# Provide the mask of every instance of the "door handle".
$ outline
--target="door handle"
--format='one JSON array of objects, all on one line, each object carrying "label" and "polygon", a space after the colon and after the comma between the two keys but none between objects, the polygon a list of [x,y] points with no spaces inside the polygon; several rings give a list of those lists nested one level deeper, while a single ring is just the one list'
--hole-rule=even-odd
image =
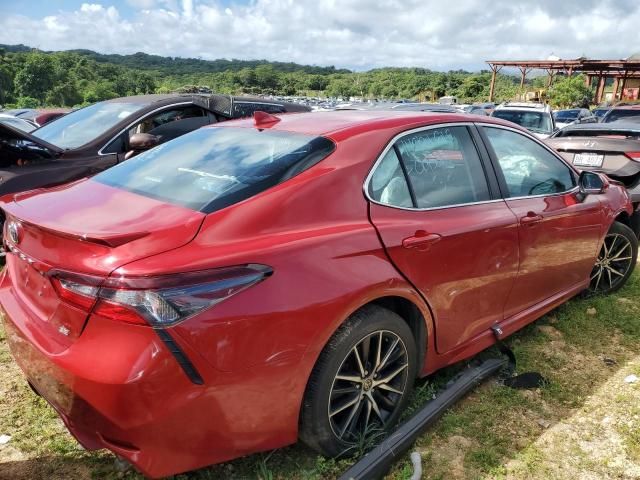
[{"label": "door handle", "polygon": [[526,216],[520,218],[520,223],[523,225],[532,225],[540,222],[543,220],[543,216],[538,214],[536,214],[533,212],[528,212]]},{"label": "door handle", "polygon": [[442,237],[437,234],[430,234],[423,230],[417,230],[414,235],[403,239],[402,244],[403,247],[409,249],[415,248],[421,250],[426,250],[430,245],[435,243],[439,241]]}]

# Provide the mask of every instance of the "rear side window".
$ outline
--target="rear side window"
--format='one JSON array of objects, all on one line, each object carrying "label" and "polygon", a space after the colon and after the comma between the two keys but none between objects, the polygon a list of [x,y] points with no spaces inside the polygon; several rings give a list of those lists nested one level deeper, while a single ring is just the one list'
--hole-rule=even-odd
[{"label": "rear side window", "polygon": [[410,185],[413,190],[416,202],[418,208],[436,208],[490,200],[490,194],[483,168],[475,146],[467,128],[461,126],[431,129],[405,136],[398,140],[397,147],[406,168]]},{"label": "rear side window", "polygon": [[371,177],[368,187],[370,198],[379,203],[400,207],[412,207],[420,209],[439,208],[485,201],[491,198],[483,167],[472,139],[467,128],[462,126],[430,129],[401,137],[379,163]]},{"label": "rear side window", "polygon": [[212,212],[244,200],[286,180],[314,165],[333,152],[335,145],[326,138],[280,131],[261,130],[249,128],[218,127],[197,130],[139,155],[94,177],[96,181],[112,186],[206,213]]},{"label": "rear side window", "polygon": [[273,114],[281,113],[285,113],[286,111],[284,107],[280,105],[274,104],[261,103],[247,102],[235,101],[233,107],[233,118],[242,118],[251,116],[256,111],[262,111]]},{"label": "rear side window", "polygon": [[546,149],[534,141],[521,134],[508,130],[490,127],[483,127],[486,133],[497,159],[507,185],[509,197],[519,197],[556,194],[571,190],[576,184],[575,176],[568,166]]}]

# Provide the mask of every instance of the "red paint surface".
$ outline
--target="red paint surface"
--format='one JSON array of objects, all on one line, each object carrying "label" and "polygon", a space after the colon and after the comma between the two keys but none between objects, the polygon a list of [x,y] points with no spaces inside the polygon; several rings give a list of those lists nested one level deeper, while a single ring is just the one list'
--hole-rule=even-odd
[{"label": "red paint surface", "polygon": [[[425,320],[426,348],[423,375],[470,356],[494,343],[489,327],[498,322],[509,335],[584,288],[604,234],[618,212],[632,208],[622,188],[612,183],[605,193],[580,202],[568,195],[524,200],[499,200],[476,205],[419,212],[369,205],[361,187],[373,163],[390,139],[404,130],[435,123],[465,121],[500,122],[484,117],[377,112],[284,115],[270,128],[327,135],[337,143],[336,152],[309,170],[244,202],[207,215],[87,181],[39,194],[25,195],[3,204],[10,217],[24,222],[19,247],[26,257],[10,254],[0,291],[8,342],[17,361],[37,390],[54,406],[76,438],[88,448],[108,448],[129,460],[147,476],[160,477],[296,442],[299,412],[307,381],[322,348],[341,323],[360,306],[384,297],[398,297],[414,304]],[[215,268],[248,263],[264,264],[273,268],[273,276],[168,330],[204,379],[204,385],[192,384],[153,329],[88,315],[58,299],[44,271],[55,268],[100,276],[147,276]],[[415,248],[402,247],[403,239],[437,236]],[[522,225],[520,219],[530,211],[542,217],[538,223]],[[221,128],[236,126],[253,128],[251,120],[225,123]],[[59,334],[60,325],[69,325],[69,336]]]}]

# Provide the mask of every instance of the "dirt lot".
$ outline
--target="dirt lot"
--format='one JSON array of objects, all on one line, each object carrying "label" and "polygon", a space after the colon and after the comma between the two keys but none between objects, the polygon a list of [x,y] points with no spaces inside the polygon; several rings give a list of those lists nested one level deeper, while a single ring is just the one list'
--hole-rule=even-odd
[{"label": "dirt lot", "polygon": [[[636,273],[628,286],[617,295],[607,298],[575,299],[509,339],[517,355],[519,371],[537,370],[551,381],[545,388],[533,391],[511,390],[491,380],[457,405],[417,442],[415,449],[422,453],[425,479],[631,479],[640,478],[640,381],[628,382],[630,374],[640,376],[640,274]],[[13,436],[8,443],[0,446],[0,479],[90,479],[140,478],[134,472],[121,472],[109,453],[81,451],[48,406],[31,392],[10,357],[4,337],[0,330],[0,433]],[[315,478],[335,478],[350,462],[323,459],[299,445],[268,453],[256,455],[223,465],[176,477],[180,479],[258,478],[266,479]],[[430,399],[437,387],[459,370],[460,365],[417,383],[413,408]],[[408,479],[412,471],[408,457],[396,464],[389,474],[390,479]]]}]

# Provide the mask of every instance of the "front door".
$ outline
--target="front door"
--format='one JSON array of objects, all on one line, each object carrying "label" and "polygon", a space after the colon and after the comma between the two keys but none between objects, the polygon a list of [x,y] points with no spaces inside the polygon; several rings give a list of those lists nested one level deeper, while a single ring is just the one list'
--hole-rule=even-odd
[{"label": "front door", "polygon": [[427,129],[401,136],[386,152],[375,168],[367,184],[371,221],[377,229],[392,262],[422,294],[431,307],[435,321],[437,350],[441,353],[449,351],[503,320],[503,308],[516,276],[518,265],[518,238],[516,217],[503,200],[494,197],[490,192],[484,167],[467,126],[451,126]]},{"label": "front door", "polygon": [[505,319],[552,296],[587,283],[596,258],[602,233],[603,213],[598,196],[592,195],[580,200],[577,188],[577,175],[553,152],[536,141],[514,130],[497,127],[483,127],[484,137],[497,168],[507,204],[519,220],[520,254],[520,266],[517,280],[505,308]]}]

